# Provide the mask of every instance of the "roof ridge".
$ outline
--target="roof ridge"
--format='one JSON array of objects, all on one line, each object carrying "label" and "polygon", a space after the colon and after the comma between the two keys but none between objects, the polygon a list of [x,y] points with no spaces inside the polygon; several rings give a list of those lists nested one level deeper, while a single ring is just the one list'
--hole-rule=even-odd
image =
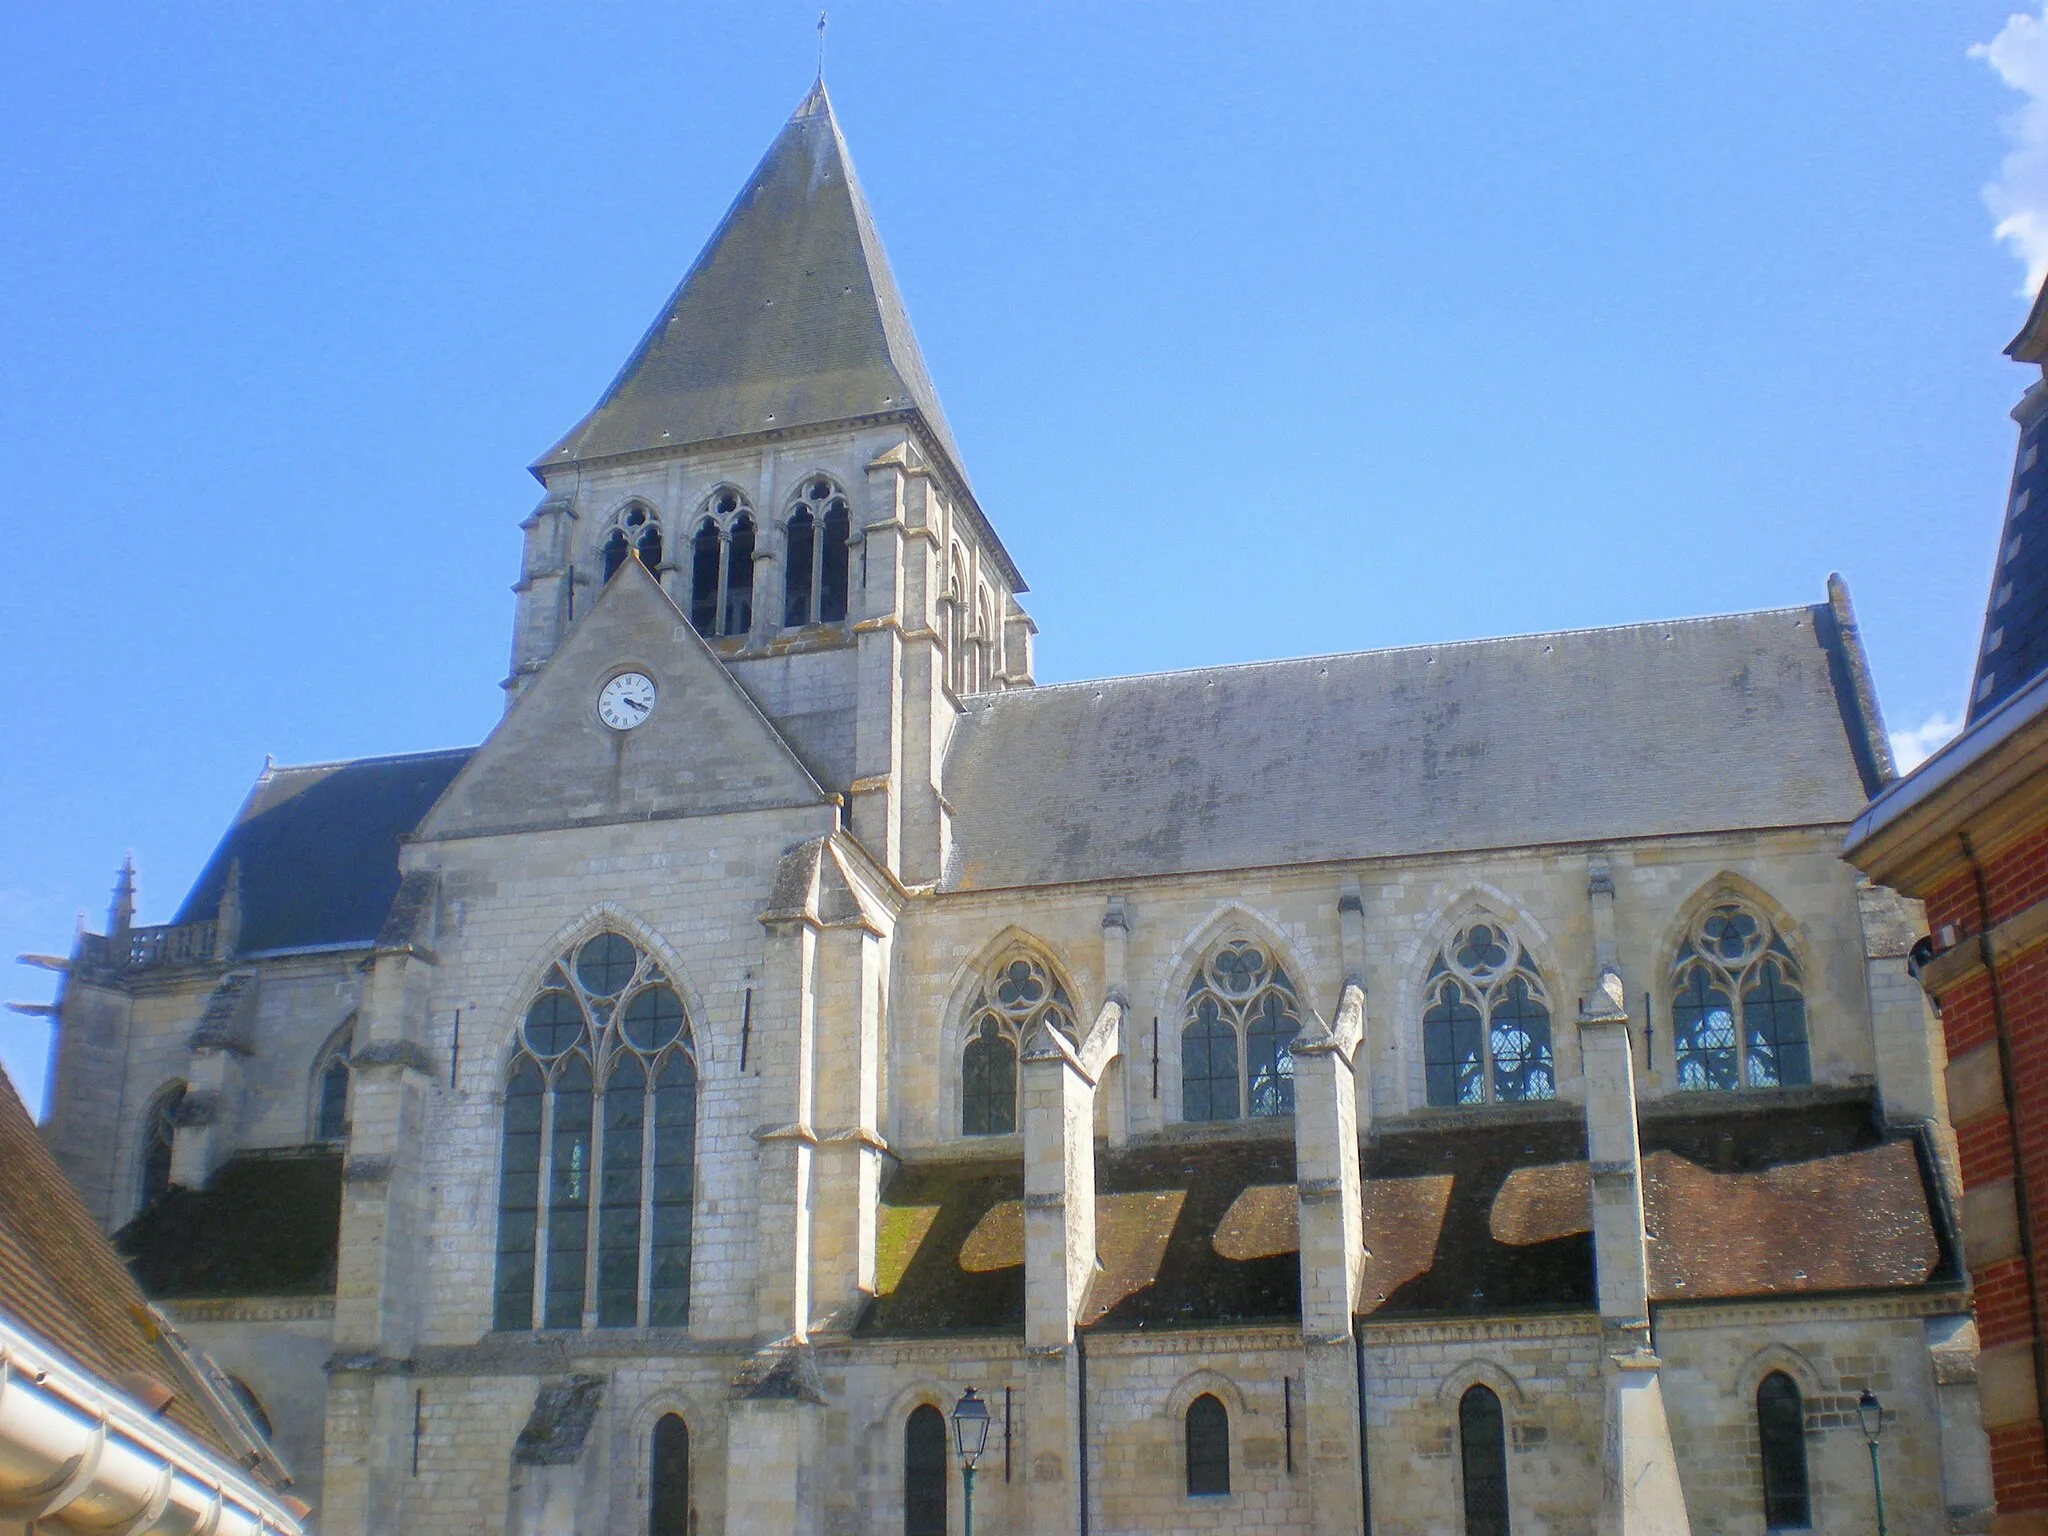
[{"label": "roof ridge", "polygon": [[475,752],[476,746],[429,749],[411,752],[384,754],[297,763],[273,762],[266,771],[270,774],[423,760],[465,755]]},{"label": "roof ridge", "polygon": [[1721,623],[1736,619],[1750,619],[1813,612],[1818,604],[1799,604],[1666,619],[1421,643],[1196,666],[1082,679],[969,695],[968,699],[992,701],[1059,691],[1223,672],[1239,673],[1264,668],[1299,666],[1315,662],[1504,645],[1511,643],[1619,633],[1627,631]]}]

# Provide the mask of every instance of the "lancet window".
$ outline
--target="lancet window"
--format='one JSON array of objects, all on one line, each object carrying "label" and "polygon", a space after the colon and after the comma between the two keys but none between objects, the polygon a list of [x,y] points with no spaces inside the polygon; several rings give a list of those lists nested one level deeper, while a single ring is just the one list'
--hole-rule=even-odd
[{"label": "lancet window", "polygon": [[690,615],[693,626],[706,638],[747,634],[752,626],[752,589],[756,531],[752,514],[740,492],[724,486],[708,497],[692,543]]},{"label": "lancet window", "polygon": [[947,1536],[950,1453],[946,1420],[938,1408],[922,1403],[909,1414],[904,1428],[904,1536]]},{"label": "lancet window", "polygon": [[1292,1042],[1301,1029],[1299,1000],[1287,973],[1264,947],[1235,939],[1212,951],[1191,979],[1186,993],[1182,1034],[1182,1119],[1203,1122],[1290,1115],[1294,1110]]},{"label": "lancet window", "polygon": [[1063,986],[1037,960],[1015,956],[997,966],[984,981],[967,1012],[967,1036],[962,1055],[961,1073],[962,1133],[969,1136],[1003,1134],[1017,1130],[1018,1053],[1036,1026],[1043,1022],[1074,1038],[1073,1006]]},{"label": "lancet window", "polygon": [[494,1316],[498,1329],[676,1326],[688,1323],[697,1083],[693,1036],[676,988],[648,953],[619,933],[601,932],[557,959],[526,1010],[506,1079]]},{"label": "lancet window", "polygon": [[657,1422],[651,1440],[649,1491],[649,1536],[693,1536],[690,1515],[690,1438],[686,1422],[676,1413],[666,1413]]},{"label": "lancet window", "polygon": [[1469,923],[1452,934],[1433,959],[1426,984],[1422,1023],[1427,1103],[1437,1107],[1553,1099],[1556,1093],[1551,1014],[1545,988],[1533,960],[1509,927],[1489,917]]},{"label": "lancet window", "polygon": [[1510,1536],[1504,1415],[1498,1395],[1483,1384],[1474,1384],[1461,1396],[1458,1414],[1465,1536]]},{"label": "lancet window", "polygon": [[176,1126],[187,1094],[186,1085],[179,1083],[165,1088],[152,1101],[145,1113],[144,1138],[140,1161],[138,1207],[145,1208],[170,1189]]},{"label": "lancet window", "polygon": [[662,535],[658,521],[647,507],[637,502],[629,505],[619,513],[601,546],[603,580],[608,583],[631,555],[636,554],[650,574],[659,570],[663,552]]},{"label": "lancet window", "polygon": [[1230,1491],[1230,1432],[1228,1410],[1216,1396],[1205,1392],[1194,1399],[1187,1409],[1184,1420],[1186,1491],[1190,1497],[1211,1497],[1228,1495]]},{"label": "lancet window", "polygon": [[848,613],[850,509],[847,497],[833,480],[820,475],[806,481],[785,522],[787,548],[784,627],[843,622]]},{"label": "lancet window", "polygon": [[314,1140],[321,1142],[338,1142],[347,1137],[350,1085],[349,1050],[352,1040],[352,1033],[345,1027],[328,1045],[314,1078]]},{"label": "lancet window", "polygon": [[1782,936],[1756,907],[1732,896],[1712,903],[1695,921],[1674,962],[1672,1008],[1674,1046],[1679,1088],[1694,1091],[1805,1085],[1812,1081],[1805,1001],[1799,969]]},{"label": "lancet window", "polygon": [[1762,1476],[1765,1525],[1768,1531],[1807,1529],[1812,1524],[1802,1395],[1796,1383],[1785,1372],[1775,1371],[1765,1376],[1757,1388],[1756,1403]]}]

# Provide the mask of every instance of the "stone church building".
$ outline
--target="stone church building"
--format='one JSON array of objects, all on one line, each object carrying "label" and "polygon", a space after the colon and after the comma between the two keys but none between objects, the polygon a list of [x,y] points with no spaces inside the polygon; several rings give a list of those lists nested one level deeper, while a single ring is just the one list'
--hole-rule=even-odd
[{"label": "stone church building", "polygon": [[545,493],[523,524],[505,717],[476,749],[265,769],[171,925],[138,927],[126,872],[106,934],[83,934],[67,964],[47,1138],[69,1176],[183,1331],[248,1386],[322,1533],[957,1533],[964,1492],[945,1417],[973,1385],[993,1417],[973,1496],[982,1532],[1750,1533],[1875,1527],[1861,1394],[1876,1393],[1889,1528],[1983,1531],[1992,1519],[1967,1266],[1952,1214],[1940,1036],[1906,965],[1919,913],[1841,862],[1842,834],[1893,770],[1846,591],[1775,611],[1035,687],[1025,581],[967,478],[822,87],[808,93],[601,402],[533,467]]}]

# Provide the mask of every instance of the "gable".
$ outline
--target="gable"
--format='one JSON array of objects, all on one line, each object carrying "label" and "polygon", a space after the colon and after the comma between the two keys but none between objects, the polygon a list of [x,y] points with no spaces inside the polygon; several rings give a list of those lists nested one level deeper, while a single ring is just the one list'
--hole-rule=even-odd
[{"label": "gable", "polygon": [[[825,804],[826,794],[636,558],[629,560],[426,816],[418,835],[427,840],[543,828]],[[652,714],[634,730],[614,731],[597,718],[596,697],[606,681],[629,670],[652,678],[657,693]]]}]

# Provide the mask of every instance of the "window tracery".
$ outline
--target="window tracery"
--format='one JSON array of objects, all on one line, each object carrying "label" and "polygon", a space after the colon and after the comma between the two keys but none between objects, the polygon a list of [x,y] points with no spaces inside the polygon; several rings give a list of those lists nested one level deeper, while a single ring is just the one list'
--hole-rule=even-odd
[{"label": "window tracery", "polygon": [[649,573],[659,571],[664,547],[659,522],[644,504],[634,502],[622,509],[615,519],[601,546],[602,578],[607,584],[623,565],[629,554],[636,554]]},{"label": "window tracery", "polygon": [[552,964],[524,1016],[506,1080],[494,1321],[497,1329],[581,1328],[592,1315],[598,1328],[688,1323],[697,1077],[693,1037],[678,992],[649,954],[619,933],[605,931],[584,941]]},{"label": "window tracery", "polygon": [[1783,937],[1753,904],[1728,896],[1711,903],[1695,921],[1674,962],[1672,978],[1673,1037],[1679,1088],[1690,1091],[1728,1091],[1743,1087],[1802,1086],[1812,1081],[1805,1004],[1799,969]]},{"label": "window tracery", "polygon": [[339,1142],[347,1139],[351,1076],[348,1055],[352,1042],[352,1032],[344,1027],[329,1044],[315,1075],[314,1140],[321,1142]]},{"label": "window tracery", "polygon": [[145,1112],[144,1138],[140,1161],[138,1209],[145,1209],[170,1189],[176,1126],[188,1091],[184,1083],[173,1083],[159,1092]]},{"label": "window tracery", "polygon": [[722,487],[707,497],[692,544],[690,617],[693,625],[705,638],[748,634],[752,624],[752,589],[756,531],[750,507],[743,496],[731,487]]},{"label": "window tracery", "polygon": [[1182,1035],[1182,1119],[1192,1122],[1231,1121],[1249,1114],[1253,1118],[1291,1115],[1294,1109],[1292,1041],[1301,1030],[1299,999],[1285,971],[1264,947],[1234,939],[1212,951],[1190,981],[1186,994]]},{"label": "window tracery", "polygon": [[967,1036],[962,1055],[961,1078],[962,1133],[969,1136],[1007,1134],[1017,1130],[1018,1053],[1037,1025],[1045,1023],[1074,1039],[1073,1006],[1062,984],[1037,960],[1017,955],[1001,963],[987,977],[967,1010]]},{"label": "window tracery", "polygon": [[784,627],[800,627],[808,624],[844,622],[848,613],[850,509],[845,493],[829,477],[817,476],[806,481],[790,511],[785,525],[787,546]]},{"label": "window tracery", "polygon": [[1533,960],[1509,926],[1484,916],[1455,931],[1437,953],[1428,972],[1422,1021],[1427,1104],[1437,1107],[1553,1099],[1556,1095],[1551,1013],[1545,989]]}]

